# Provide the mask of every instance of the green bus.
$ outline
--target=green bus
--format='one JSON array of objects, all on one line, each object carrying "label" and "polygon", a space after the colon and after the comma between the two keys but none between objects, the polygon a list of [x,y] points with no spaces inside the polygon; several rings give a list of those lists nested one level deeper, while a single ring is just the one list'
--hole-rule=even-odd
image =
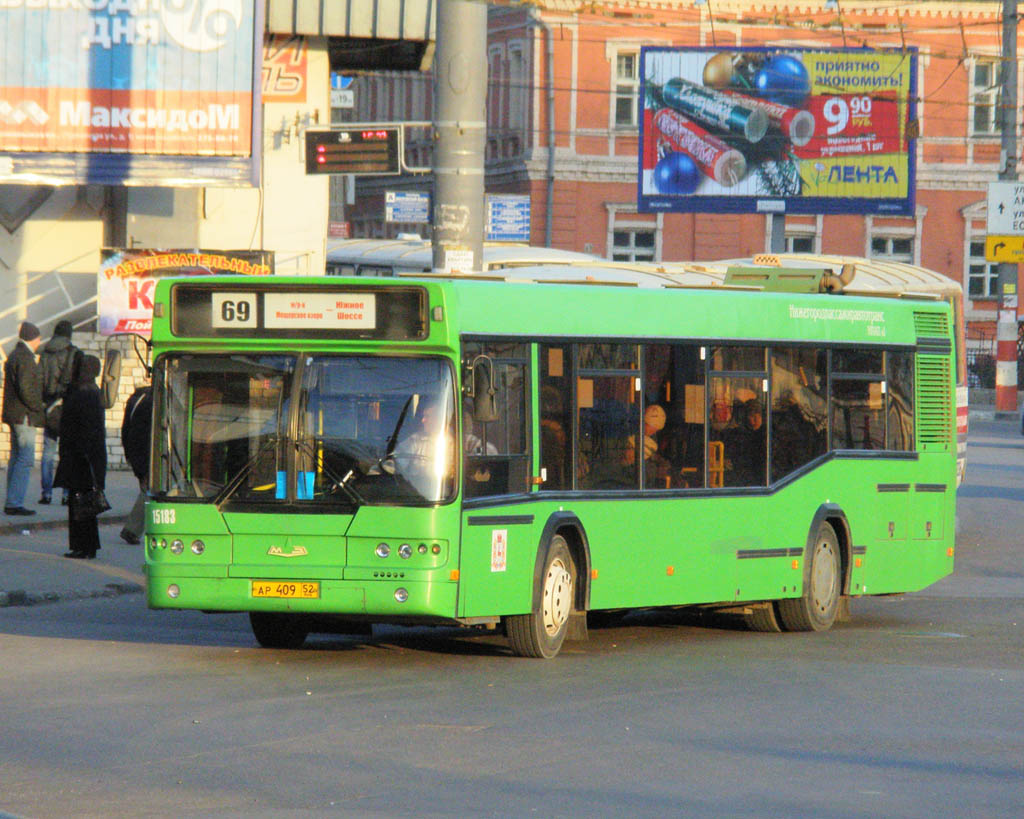
[{"label": "green bus", "polygon": [[265,647],[299,648],[310,632],[359,632],[374,623],[458,625],[503,631],[516,655],[553,658],[565,639],[585,639],[587,617],[636,608],[703,606],[741,614],[753,630],[828,630],[851,597],[919,590],[953,571],[956,484],[956,322],[949,301],[922,292],[884,298],[842,292],[856,269],[739,265],[709,278],[707,266],[653,268],[594,265],[525,267],[488,276],[330,277],[209,277],[162,279],[156,289],[152,344],[155,406],[145,553],[149,607],[248,612],[256,640]]}]

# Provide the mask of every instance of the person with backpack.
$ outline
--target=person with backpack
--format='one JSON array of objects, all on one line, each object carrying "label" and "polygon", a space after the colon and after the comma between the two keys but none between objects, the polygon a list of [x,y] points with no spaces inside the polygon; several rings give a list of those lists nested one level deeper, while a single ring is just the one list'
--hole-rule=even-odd
[{"label": "person with backpack", "polygon": [[[61,320],[56,325],[52,337],[42,348],[39,355],[39,364],[45,413],[44,437],[41,464],[41,496],[39,503],[45,505],[51,502],[57,456],[61,413],[65,394],[72,381],[73,365],[78,348],[71,343],[72,325],[69,320]],[[67,491],[62,496],[62,503],[67,504]]]},{"label": "person with backpack", "polygon": [[127,543],[135,545],[139,543],[144,530],[144,505],[147,497],[149,462],[149,453],[153,406],[152,386],[145,385],[137,388],[126,402],[122,423],[121,437],[126,459],[139,483],[139,492],[135,502],[120,533],[120,537]]}]

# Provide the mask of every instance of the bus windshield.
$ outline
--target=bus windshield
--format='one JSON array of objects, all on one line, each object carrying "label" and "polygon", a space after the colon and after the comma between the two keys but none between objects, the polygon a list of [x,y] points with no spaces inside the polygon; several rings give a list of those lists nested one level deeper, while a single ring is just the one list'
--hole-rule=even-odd
[{"label": "bus windshield", "polygon": [[[345,507],[367,504],[415,504],[440,502],[452,498],[455,487],[454,387],[451,368],[444,359],[324,355],[235,355],[229,356],[169,355],[158,362],[158,377],[164,386],[155,411],[157,460],[153,490],[158,497],[200,499],[217,502],[305,503]],[[300,381],[293,419],[294,378]]]}]

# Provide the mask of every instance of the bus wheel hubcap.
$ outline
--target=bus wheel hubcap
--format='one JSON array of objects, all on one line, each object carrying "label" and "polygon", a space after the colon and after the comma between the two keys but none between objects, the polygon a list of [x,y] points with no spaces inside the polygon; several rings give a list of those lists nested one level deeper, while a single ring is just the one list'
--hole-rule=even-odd
[{"label": "bus wheel hubcap", "polygon": [[812,568],[811,589],[813,603],[817,612],[824,613],[832,603],[835,593],[838,574],[836,570],[837,561],[835,552],[830,543],[824,542],[819,544]]},{"label": "bus wheel hubcap", "polygon": [[550,635],[555,635],[568,619],[571,606],[572,592],[572,578],[564,563],[560,560],[554,560],[548,568],[543,590],[542,611],[544,629]]}]

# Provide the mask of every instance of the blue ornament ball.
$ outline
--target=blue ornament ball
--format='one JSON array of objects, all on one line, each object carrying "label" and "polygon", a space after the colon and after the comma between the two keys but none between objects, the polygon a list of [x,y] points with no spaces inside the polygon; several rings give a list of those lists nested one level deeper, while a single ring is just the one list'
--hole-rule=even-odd
[{"label": "blue ornament ball", "polygon": [[789,55],[774,55],[768,59],[756,74],[754,80],[755,87],[762,97],[791,107],[801,107],[810,91],[809,75],[801,60]]},{"label": "blue ornament ball", "polygon": [[689,155],[679,152],[672,152],[660,159],[654,168],[653,175],[655,186],[660,193],[671,195],[685,195],[692,194],[696,189],[700,181],[701,176],[700,171],[694,161]]}]

